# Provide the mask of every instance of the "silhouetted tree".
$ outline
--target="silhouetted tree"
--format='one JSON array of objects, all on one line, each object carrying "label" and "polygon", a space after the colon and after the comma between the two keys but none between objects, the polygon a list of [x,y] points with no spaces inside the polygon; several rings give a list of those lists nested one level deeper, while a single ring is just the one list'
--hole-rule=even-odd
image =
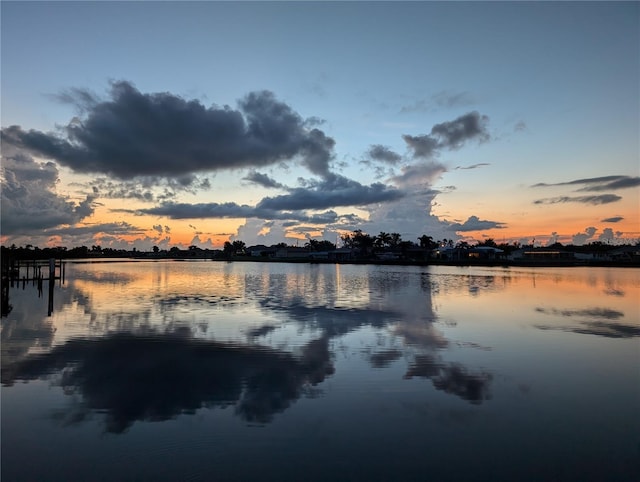
[{"label": "silhouetted tree", "polygon": [[244,254],[244,252],[246,245],[243,241],[239,240],[235,240],[232,244],[233,250],[234,250],[234,254]]},{"label": "silhouetted tree", "polygon": [[330,241],[326,240],[322,240],[318,242],[318,251],[327,251],[334,250],[336,249],[336,245]]},{"label": "silhouetted tree", "polygon": [[396,232],[390,234],[390,239],[391,237],[389,244],[391,248],[397,247],[402,241],[401,234]]},{"label": "silhouetted tree", "polygon": [[480,242],[476,245],[478,246],[481,246],[497,248],[497,245],[493,238],[487,238],[484,242]]},{"label": "silhouetted tree", "polygon": [[383,232],[381,231],[375,238],[375,246],[383,248],[389,245],[391,241],[391,236],[389,233]]},{"label": "silhouetted tree", "polygon": [[421,248],[430,249],[435,249],[438,245],[439,244],[435,242],[431,236],[425,235],[420,236],[418,239]]}]

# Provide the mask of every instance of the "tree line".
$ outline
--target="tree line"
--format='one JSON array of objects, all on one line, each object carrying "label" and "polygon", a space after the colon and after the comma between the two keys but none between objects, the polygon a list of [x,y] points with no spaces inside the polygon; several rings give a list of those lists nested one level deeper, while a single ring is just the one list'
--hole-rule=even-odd
[{"label": "tree line", "polygon": [[[401,234],[396,232],[389,233],[381,231],[378,235],[371,235],[358,229],[340,236],[341,246],[358,251],[363,257],[386,251],[405,253],[410,249],[433,250],[437,248],[448,248],[469,249],[475,247],[492,247],[500,249],[507,254],[524,247],[533,247],[533,245],[522,245],[518,242],[506,243],[498,243],[490,237],[473,245],[464,240],[444,239],[437,240],[425,234],[417,238],[416,242],[402,239]],[[152,252],[140,251],[134,247],[130,250],[109,248],[103,248],[99,245],[72,247],[50,247],[40,248],[30,244],[20,248],[13,243],[10,247],[2,246],[0,255],[19,259],[78,258],[101,257],[109,258],[122,257],[150,256]],[[243,240],[226,241],[222,250],[202,249],[192,244],[186,251],[174,246],[168,250],[162,250],[157,246],[153,246],[152,251],[154,257],[184,257],[205,253],[211,257],[222,257],[227,258],[248,255],[248,247]],[[594,241],[588,244],[579,246],[556,243],[546,247],[555,248],[566,248],[576,252],[596,252],[603,253],[619,247],[598,241]],[[311,252],[334,251],[338,246],[330,241],[309,238],[302,247]],[[282,242],[269,247],[269,249],[300,248]]]}]

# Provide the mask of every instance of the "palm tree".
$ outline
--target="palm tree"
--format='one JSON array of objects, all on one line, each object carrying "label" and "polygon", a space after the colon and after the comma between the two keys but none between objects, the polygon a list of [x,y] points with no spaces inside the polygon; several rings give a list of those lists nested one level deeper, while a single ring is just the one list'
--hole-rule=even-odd
[{"label": "palm tree", "polygon": [[390,237],[391,237],[390,243],[389,243],[391,247],[397,247],[400,243],[402,241],[400,233],[399,233],[393,232],[395,233],[391,233]]},{"label": "palm tree", "polygon": [[433,240],[433,237],[427,235],[423,235],[417,239],[420,243],[420,248],[431,249],[437,247],[437,243]]},{"label": "palm tree", "polygon": [[353,243],[353,239],[351,235],[349,234],[345,234],[340,236],[340,238],[344,247],[352,248],[354,247]]},{"label": "palm tree", "polygon": [[391,236],[389,233],[383,232],[381,231],[378,236],[373,239],[375,239],[375,243],[377,247],[384,247],[390,244],[391,240]]},{"label": "palm tree", "polygon": [[234,250],[234,254],[244,254],[244,252],[246,245],[243,241],[239,240],[235,240],[232,244],[233,250]]},{"label": "palm tree", "polygon": [[313,239],[309,239],[307,243],[305,243],[305,247],[311,251],[318,251],[319,244],[320,244],[318,240]]}]

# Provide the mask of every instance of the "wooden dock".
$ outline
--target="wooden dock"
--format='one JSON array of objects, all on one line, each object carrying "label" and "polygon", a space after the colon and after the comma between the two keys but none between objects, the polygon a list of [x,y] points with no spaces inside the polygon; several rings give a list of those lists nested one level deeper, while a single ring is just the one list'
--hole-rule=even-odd
[{"label": "wooden dock", "polygon": [[1,264],[1,285],[0,289],[2,297],[1,307],[2,316],[7,316],[11,309],[9,302],[9,288],[18,287],[22,284],[22,289],[26,289],[27,283],[37,287],[39,297],[43,292],[43,285],[44,281],[49,281],[48,292],[48,315],[51,316],[53,309],[53,293],[55,282],[59,281],[60,285],[64,284],[66,267],[65,262],[60,259],[38,260],[18,260],[9,258],[7,259],[3,258]]}]

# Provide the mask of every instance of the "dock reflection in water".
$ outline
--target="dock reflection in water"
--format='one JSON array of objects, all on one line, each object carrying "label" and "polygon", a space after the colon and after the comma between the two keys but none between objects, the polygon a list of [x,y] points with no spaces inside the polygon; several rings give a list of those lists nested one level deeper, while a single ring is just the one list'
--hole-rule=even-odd
[{"label": "dock reflection in water", "polygon": [[46,303],[27,290],[11,291],[12,310],[2,321],[2,475],[11,480],[93,478],[97,470],[102,480],[256,479],[277,480],[422,480],[426,474],[438,480],[513,480],[521,478],[567,480],[634,480],[639,473],[640,424],[635,416],[640,398],[638,359],[640,279],[636,271],[621,269],[568,269],[432,268],[200,262],[168,262],[69,264],[66,285],[56,286],[54,313],[48,318]]}]

